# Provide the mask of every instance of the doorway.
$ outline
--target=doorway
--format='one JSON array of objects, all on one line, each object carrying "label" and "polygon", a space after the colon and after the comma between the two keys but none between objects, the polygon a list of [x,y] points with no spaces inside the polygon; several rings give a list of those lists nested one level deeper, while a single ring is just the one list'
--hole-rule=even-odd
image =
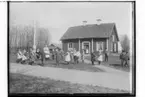
[{"label": "doorway", "polygon": [[90,52],[90,42],[88,41],[86,41],[82,43],[82,47],[84,51],[84,54],[89,54]]}]

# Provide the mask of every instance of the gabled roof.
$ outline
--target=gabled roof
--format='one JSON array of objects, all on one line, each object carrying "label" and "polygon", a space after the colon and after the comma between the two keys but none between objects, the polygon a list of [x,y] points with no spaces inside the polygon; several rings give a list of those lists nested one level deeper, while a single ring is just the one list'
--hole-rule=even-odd
[{"label": "gabled roof", "polygon": [[115,28],[115,23],[103,23],[99,25],[95,24],[84,25],[78,26],[70,27],[62,37],[61,40],[70,39],[85,38],[106,38],[111,36],[114,26]]}]

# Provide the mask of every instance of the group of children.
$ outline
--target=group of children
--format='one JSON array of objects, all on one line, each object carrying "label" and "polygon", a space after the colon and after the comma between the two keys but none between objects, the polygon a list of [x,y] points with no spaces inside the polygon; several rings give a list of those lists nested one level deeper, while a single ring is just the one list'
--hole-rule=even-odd
[{"label": "group of children", "polygon": [[[57,48],[55,49],[54,50],[51,54],[50,53],[48,48],[46,45],[41,52],[40,49],[37,49],[35,50],[31,48],[29,49],[31,50],[27,51],[24,49],[23,51],[19,49],[17,53],[17,58],[16,62],[19,63],[23,64],[26,63],[30,64],[31,66],[34,62],[35,64],[35,60],[41,60],[42,64],[44,64],[44,60],[48,59],[46,58],[50,59],[50,54],[51,55],[52,58],[51,59],[56,61],[56,64],[59,65],[60,63],[60,61],[64,61],[68,64],[73,63],[73,64],[77,64],[81,61],[82,62],[84,62],[84,52],[77,51],[74,49],[69,50],[65,53],[60,49]],[[95,63],[93,62],[98,61],[99,64],[101,64],[101,63],[104,59],[103,55],[104,56],[105,54],[105,61],[108,61],[108,57],[107,53],[98,52],[100,53],[96,54],[94,51],[92,54],[91,52],[91,61],[93,66],[94,64]]]},{"label": "group of children", "polygon": [[30,51],[26,51],[25,48],[23,51],[19,49],[17,53],[17,58],[16,62],[19,63],[23,64],[26,63],[30,64],[31,66],[34,62],[34,58],[35,60],[34,55],[35,54],[32,48],[30,48]]},{"label": "group of children", "polygon": [[65,62],[67,62],[67,64],[74,62],[72,63],[77,64],[78,64],[80,59],[82,59],[81,56],[82,54],[78,51],[77,51],[74,49],[70,50],[69,49],[67,53],[66,51],[65,58]]}]

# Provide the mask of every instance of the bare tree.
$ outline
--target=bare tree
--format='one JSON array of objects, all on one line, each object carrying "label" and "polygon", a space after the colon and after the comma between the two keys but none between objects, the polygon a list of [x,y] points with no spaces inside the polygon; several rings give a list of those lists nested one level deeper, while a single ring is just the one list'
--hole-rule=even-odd
[{"label": "bare tree", "polygon": [[49,45],[50,43],[51,37],[48,29],[44,28],[38,28],[37,30],[36,39],[37,47],[41,48],[41,50],[44,46],[45,45]]},{"label": "bare tree", "polygon": [[127,35],[123,35],[122,40],[121,38],[121,43],[123,50],[126,50],[124,51],[129,52],[130,47],[130,43],[129,39]]},{"label": "bare tree", "polygon": [[[14,26],[10,26],[9,39],[9,46],[11,49],[15,48],[13,49],[21,48],[25,48],[25,49],[33,46],[34,34],[34,27],[30,26],[22,26],[16,25]],[[41,47],[45,45],[45,44],[49,44],[50,42],[50,37],[51,39],[49,32],[49,30],[45,28],[37,28],[37,32],[36,33],[37,37],[36,40],[41,46]]]}]

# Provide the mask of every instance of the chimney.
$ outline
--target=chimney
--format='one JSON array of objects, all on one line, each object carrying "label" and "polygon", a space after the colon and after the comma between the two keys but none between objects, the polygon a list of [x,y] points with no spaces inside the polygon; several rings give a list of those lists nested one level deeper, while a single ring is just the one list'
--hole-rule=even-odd
[{"label": "chimney", "polygon": [[87,22],[88,21],[83,21],[83,25],[85,26]]},{"label": "chimney", "polygon": [[101,19],[97,19],[97,25],[100,25],[102,20]]}]

